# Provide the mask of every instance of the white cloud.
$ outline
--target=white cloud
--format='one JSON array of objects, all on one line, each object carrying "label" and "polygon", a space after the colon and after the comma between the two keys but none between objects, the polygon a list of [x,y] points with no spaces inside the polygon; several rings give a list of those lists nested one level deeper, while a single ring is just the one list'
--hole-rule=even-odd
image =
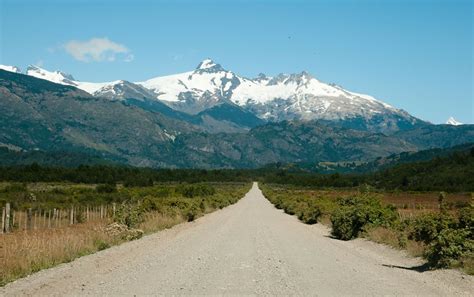
[{"label": "white cloud", "polygon": [[93,38],[86,41],[82,41],[72,40],[63,45],[64,50],[76,59],[80,61],[86,62],[97,61],[95,62],[107,61],[111,62],[116,60],[116,58],[124,59],[122,61],[128,62],[132,61],[134,57],[131,53],[129,49],[125,46],[112,41],[107,38]]}]

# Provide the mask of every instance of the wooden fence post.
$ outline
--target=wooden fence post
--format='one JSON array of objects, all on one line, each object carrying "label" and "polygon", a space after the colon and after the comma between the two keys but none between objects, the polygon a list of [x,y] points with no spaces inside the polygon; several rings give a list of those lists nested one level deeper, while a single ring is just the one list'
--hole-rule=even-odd
[{"label": "wooden fence post", "polygon": [[51,227],[51,208],[48,212],[48,229],[52,228]]},{"label": "wooden fence post", "polygon": [[36,216],[35,229],[40,229],[41,227],[41,223],[42,219],[41,214],[41,209],[38,209],[37,214],[36,212]]},{"label": "wooden fence post", "polygon": [[5,233],[8,233],[10,230],[10,214],[11,210],[10,207],[10,203],[6,203],[5,212]]},{"label": "wooden fence post", "polygon": [[57,212],[58,218],[57,216],[58,227],[61,227],[61,222],[62,224],[61,220],[62,216],[61,218],[62,213],[61,209],[58,209],[58,214]]},{"label": "wooden fence post", "polygon": [[114,202],[112,206],[113,208],[113,214],[112,212],[113,218],[115,218],[116,208],[116,203]]},{"label": "wooden fence post", "polygon": [[43,228],[47,228],[47,223],[46,225],[47,221],[47,213],[46,209],[44,210],[43,211]]},{"label": "wooden fence post", "polygon": [[70,214],[70,225],[73,225],[74,223],[74,207],[71,207]]},{"label": "wooden fence post", "polygon": [[25,210],[23,221],[24,222],[23,227],[25,229],[23,229],[25,232],[28,227],[27,224],[27,219],[28,215],[27,217],[26,212]]},{"label": "wooden fence post", "polygon": [[5,209],[3,206],[2,210],[1,221],[2,221],[0,233],[4,233],[5,225]]},{"label": "wooden fence post", "polygon": [[36,230],[38,227],[38,211],[35,211],[34,214],[33,228]]},{"label": "wooden fence post", "polygon": [[32,216],[33,216],[32,212],[32,208],[28,208],[27,213],[27,228],[25,229],[30,230],[32,229]]},{"label": "wooden fence post", "polygon": [[12,223],[11,225],[11,229],[12,231],[15,227],[15,221],[16,217],[15,215],[16,213],[13,209],[12,212],[12,221],[11,219]]}]

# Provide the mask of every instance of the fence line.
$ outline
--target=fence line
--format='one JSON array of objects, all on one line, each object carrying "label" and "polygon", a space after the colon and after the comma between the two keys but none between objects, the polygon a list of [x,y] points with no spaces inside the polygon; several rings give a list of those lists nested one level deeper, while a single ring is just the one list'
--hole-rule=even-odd
[{"label": "fence line", "polygon": [[20,210],[12,208],[10,203],[6,203],[4,207],[1,210],[1,225],[0,234],[19,231],[59,228],[92,221],[103,220],[115,217],[116,211],[116,206],[114,202],[111,206],[107,205],[91,206],[87,205],[83,206],[72,206],[66,209],[64,208],[57,208],[43,209],[39,208],[35,209],[31,208]]}]

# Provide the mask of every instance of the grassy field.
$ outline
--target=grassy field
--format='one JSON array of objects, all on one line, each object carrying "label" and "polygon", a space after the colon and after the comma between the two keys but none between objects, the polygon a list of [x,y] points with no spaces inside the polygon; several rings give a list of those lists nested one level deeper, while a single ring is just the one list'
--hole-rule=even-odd
[{"label": "grassy field", "polygon": [[[251,183],[244,183],[158,184],[146,187],[124,187],[120,185],[90,185],[63,183],[43,183],[23,184],[1,183],[0,188],[0,208],[5,209],[6,203],[10,203],[10,232],[0,234],[0,286],[11,281],[42,269],[51,267],[123,242],[141,237],[142,235],[158,231],[186,221],[192,221],[205,214],[237,202],[251,187]],[[31,215],[31,220],[27,221],[28,211]],[[71,209],[74,210],[71,222]]]},{"label": "grassy field", "polygon": [[469,274],[474,274],[474,208],[472,204],[473,193],[413,192],[389,192],[379,191],[366,187],[362,187],[358,189],[315,189],[269,184],[265,184],[260,186],[264,194],[277,208],[282,209],[288,214],[295,215],[303,222],[309,224],[322,223],[331,227],[333,236],[340,239],[345,240],[362,237],[400,249],[405,249],[413,256],[424,256],[427,260],[426,266],[430,268],[447,267],[459,267]]}]

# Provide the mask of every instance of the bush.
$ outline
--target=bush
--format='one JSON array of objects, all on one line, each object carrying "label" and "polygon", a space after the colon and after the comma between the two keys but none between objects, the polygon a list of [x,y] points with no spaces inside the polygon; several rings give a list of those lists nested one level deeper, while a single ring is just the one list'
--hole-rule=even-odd
[{"label": "bush", "polygon": [[471,233],[474,234],[474,207],[466,207],[459,210],[459,228],[464,228],[470,230]]},{"label": "bush", "polygon": [[85,214],[84,215],[83,211],[77,210],[75,210],[74,215],[74,219],[75,223],[84,223],[86,221]]},{"label": "bush", "polygon": [[187,211],[186,216],[186,218],[188,222],[194,221],[197,218],[198,214],[198,210],[193,206]]},{"label": "bush", "polygon": [[215,194],[216,192],[215,188],[209,185],[203,184],[197,184],[195,185],[189,185],[182,187],[177,188],[177,191],[183,195],[183,196],[188,198],[201,197],[211,196]]},{"label": "bush", "polygon": [[97,185],[96,188],[97,193],[112,193],[117,192],[117,188],[115,184],[100,184],[102,185]]},{"label": "bush", "polygon": [[353,238],[357,237],[362,227],[358,222],[357,218],[355,215],[355,207],[343,207],[338,209],[333,212],[331,216],[332,230],[332,234],[337,238],[344,240],[349,240]]},{"label": "bush", "polygon": [[144,198],[141,203],[141,210],[145,212],[154,211],[158,210],[157,204],[153,201],[152,197],[147,196],[147,197]]},{"label": "bush", "polygon": [[134,228],[144,221],[143,215],[143,211],[140,205],[135,205],[124,203],[118,207],[114,221],[120,224],[124,224],[125,225],[129,228]]},{"label": "bush", "polygon": [[102,240],[96,240],[94,243],[97,248],[97,250],[101,251],[111,247],[109,243]]},{"label": "bush", "polygon": [[8,193],[26,192],[27,191],[27,187],[26,183],[13,183],[11,184],[6,186],[3,190],[3,192]]},{"label": "bush", "polygon": [[131,176],[133,177],[128,177],[124,182],[124,186],[128,188],[131,187],[144,187],[153,186],[154,183],[152,179],[145,176]]},{"label": "bush", "polygon": [[468,255],[473,256],[474,250],[474,241],[472,238],[472,233],[466,229],[443,229],[429,246],[425,256],[429,264],[433,267],[449,267],[459,260],[460,258]]},{"label": "bush", "polygon": [[316,205],[309,205],[303,209],[300,213],[298,217],[301,221],[307,224],[316,224],[322,213],[321,209]]},{"label": "bush", "polygon": [[454,226],[455,222],[453,217],[447,214],[435,213],[437,214],[426,214],[418,217],[414,220],[413,225],[413,230],[410,235],[410,238],[417,241],[421,241],[427,244],[435,240],[438,235],[442,230],[447,229]]},{"label": "bush", "polygon": [[369,196],[355,196],[357,197],[352,197],[341,199],[338,202],[339,207],[334,210],[331,216],[332,228],[332,234],[337,238],[344,240],[349,240],[358,237],[361,232],[367,227],[378,226],[390,227],[397,219],[397,215],[396,208],[392,206],[384,206],[379,199]]}]

